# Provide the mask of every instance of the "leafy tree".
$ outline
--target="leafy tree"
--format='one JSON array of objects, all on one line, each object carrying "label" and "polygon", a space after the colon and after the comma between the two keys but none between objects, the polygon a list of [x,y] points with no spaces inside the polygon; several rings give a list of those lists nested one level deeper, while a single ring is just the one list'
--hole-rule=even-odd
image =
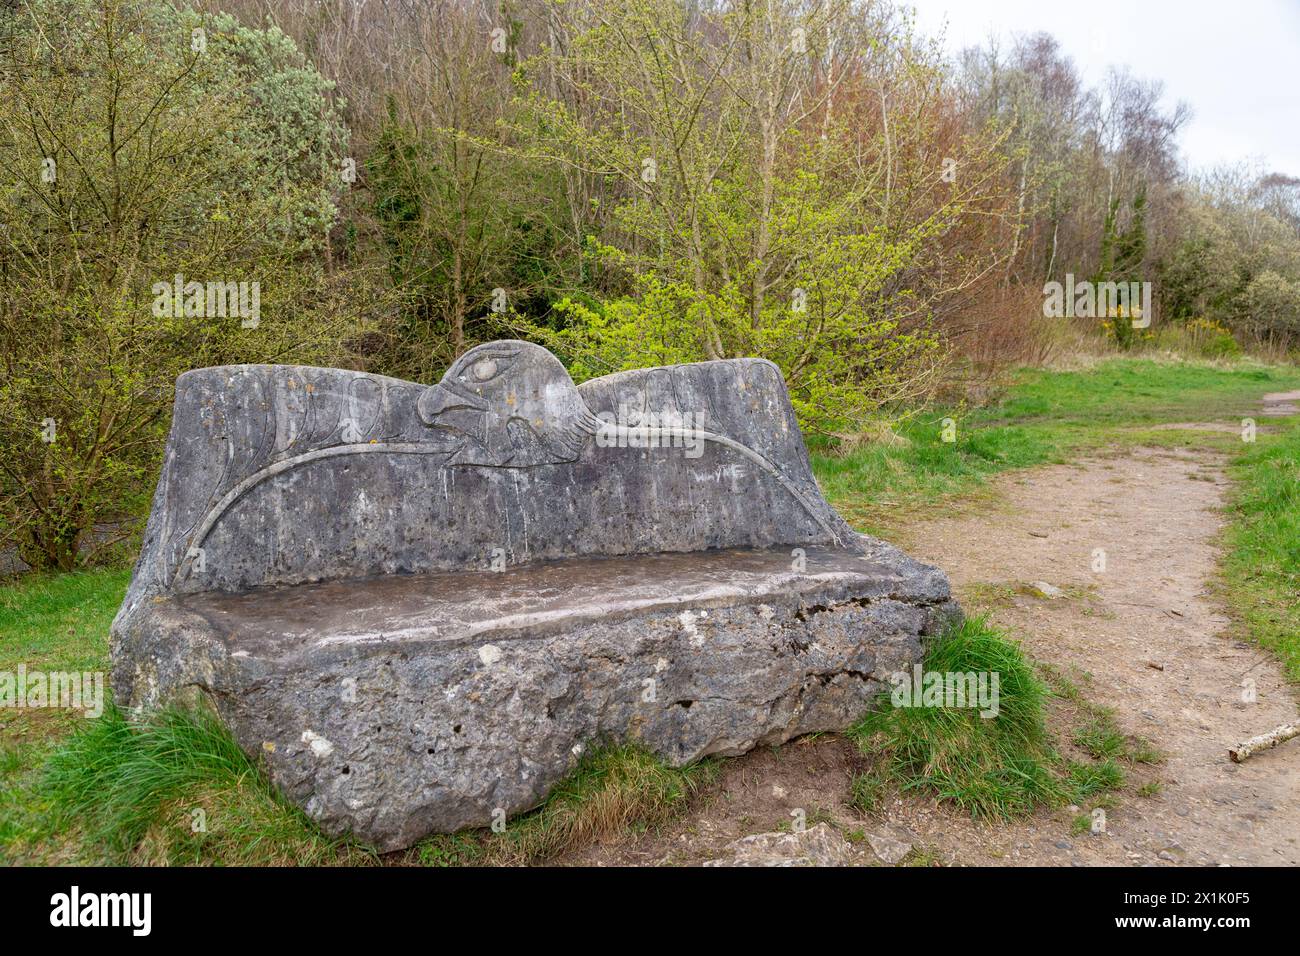
[{"label": "leafy tree", "polygon": [[[323,274],[316,254],[334,217],[346,131],[325,96],[329,86],[279,30],[249,30],[230,17],[205,18],[162,2],[115,0],[27,0],[0,12],[0,223],[0,446],[0,536],[16,542],[22,559],[37,567],[71,568],[121,535],[91,536],[96,526],[139,515],[154,475],[175,376],[189,367],[243,361],[312,360],[330,355],[359,322],[349,315],[359,283],[344,285]],[[168,290],[179,281],[185,293],[179,304]]]},{"label": "leafy tree", "polygon": [[521,155],[509,120],[515,108],[514,68],[523,22],[504,18],[495,36],[473,6],[442,1],[398,15],[388,53],[404,62],[403,80],[388,91],[385,113],[365,168],[391,276],[406,305],[379,360],[392,373],[414,378],[434,377],[468,347],[501,333],[506,309],[528,311],[554,280],[553,255],[562,243],[548,215],[557,206],[553,176]]},{"label": "leafy tree", "polygon": [[[941,138],[947,131],[932,104],[944,72],[912,46],[904,29],[852,3],[739,5],[685,16],[672,0],[615,0],[586,9],[568,43],[525,64],[529,76],[562,75],[577,92],[566,100],[533,88],[533,125],[548,135],[550,156],[598,173],[611,185],[607,227],[585,246],[592,261],[627,278],[624,294],[564,298],[556,308],[565,321],[560,330],[531,329],[569,356],[579,376],[661,362],[762,355],[780,365],[804,424],[830,431],[850,428],[876,408],[925,393],[942,358],[935,308],[990,266],[991,250],[963,247],[970,219],[997,220],[1001,190],[991,166],[991,138]],[[899,31],[885,53],[880,34]]]}]

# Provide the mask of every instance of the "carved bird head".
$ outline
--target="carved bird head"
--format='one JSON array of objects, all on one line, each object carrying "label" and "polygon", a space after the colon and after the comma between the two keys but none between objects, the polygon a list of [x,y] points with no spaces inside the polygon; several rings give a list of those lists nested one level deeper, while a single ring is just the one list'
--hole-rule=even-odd
[{"label": "carved bird head", "polygon": [[517,467],[573,461],[599,423],[582,398],[566,369],[548,350],[534,344],[512,339],[478,345],[456,360],[439,383],[426,389],[418,401],[418,414],[425,424],[463,439],[448,464]]}]

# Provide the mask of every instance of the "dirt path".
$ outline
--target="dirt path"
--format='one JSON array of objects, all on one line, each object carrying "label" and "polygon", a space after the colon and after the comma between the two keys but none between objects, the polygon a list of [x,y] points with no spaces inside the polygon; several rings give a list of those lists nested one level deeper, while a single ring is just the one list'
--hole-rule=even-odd
[{"label": "dirt path", "polygon": [[[1228,623],[1208,590],[1214,572],[1226,485],[1219,455],[1144,450],[1121,457],[1042,469],[1006,479],[1000,487],[1011,506],[994,515],[965,515],[929,522],[911,535],[914,554],[948,569],[957,588],[979,593],[979,585],[1045,582],[1067,590],[1067,597],[1048,600],[1019,596],[993,612],[994,620],[1019,636],[1034,658],[1091,674],[1084,693],[1093,702],[1114,708],[1121,730],[1149,738],[1168,758],[1148,775],[1162,783],[1161,794],[1147,799],[1126,791],[1120,806],[1109,813],[1105,835],[1049,838],[1050,825],[1018,826],[993,838],[1010,858],[1026,862],[1300,864],[1300,747],[1283,747],[1236,766],[1225,757],[1229,745],[1295,719],[1296,704],[1277,664],[1257,648],[1222,636]],[[953,847],[954,858],[974,863],[969,847]],[[1097,548],[1105,551],[1105,571],[1093,570]],[[1255,702],[1245,701],[1248,681],[1253,681]]]},{"label": "dirt path", "polygon": [[[1228,746],[1296,718],[1296,703],[1275,662],[1255,647],[1224,637],[1227,621],[1210,592],[1226,489],[1221,457],[1210,452],[1146,450],[1019,473],[1001,478],[985,505],[911,526],[903,544],[918,557],[945,568],[969,607],[992,606],[992,619],[1024,642],[1032,656],[1074,676],[1088,701],[1113,708],[1120,730],[1146,738],[1167,756],[1163,764],[1133,767],[1101,834],[1071,834],[1077,810],[1044,811],[1012,825],[984,825],[921,796],[899,796],[880,813],[865,819],[848,806],[849,781],[863,760],[846,740],[830,735],[728,761],[706,800],[667,832],[616,845],[591,848],[569,863],[695,863],[719,856],[729,840],[789,825],[791,811],[802,811],[808,820],[828,819],[846,833],[894,830],[916,846],[911,861],[983,865],[1232,865],[1300,863],[1300,740],[1235,765],[1225,757]],[[1064,754],[1074,756],[1068,736],[1080,715],[1056,706],[1052,720]],[[1051,600],[1025,591],[1037,581],[1066,592]],[[878,862],[863,840],[853,850],[864,865]],[[1155,795],[1140,795],[1137,788],[1156,780],[1161,788]],[[1247,679],[1254,681],[1255,702],[1244,700]]]}]

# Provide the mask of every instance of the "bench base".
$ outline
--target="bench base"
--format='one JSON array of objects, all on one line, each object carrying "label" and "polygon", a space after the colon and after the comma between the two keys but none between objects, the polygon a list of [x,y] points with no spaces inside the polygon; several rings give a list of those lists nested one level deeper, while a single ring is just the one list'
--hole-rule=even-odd
[{"label": "bench base", "polygon": [[874,704],[891,674],[920,661],[923,639],[958,614],[944,574],[879,541],[863,539],[863,553],[817,548],[699,552],[619,558],[577,559],[504,571],[391,576],[230,594],[204,593],[148,602],[114,625],[112,685],[119,704],[142,709],[198,697],[213,705],[248,752],[262,758],[275,784],[332,835],[351,834],[385,852],[408,847],[427,834],[483,825],[536,807],[591,746],[635,741],[677,767],[709,755],[734,755],[810,732],[845,729]]}]

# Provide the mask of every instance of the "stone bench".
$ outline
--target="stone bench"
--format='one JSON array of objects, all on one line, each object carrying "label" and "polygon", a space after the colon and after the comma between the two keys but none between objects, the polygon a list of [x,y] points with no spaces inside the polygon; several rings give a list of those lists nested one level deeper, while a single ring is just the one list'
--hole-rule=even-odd
[{"label": "stone bench", "polygon": [[536,345],[510,341],[473,348],[432,387],[349,371],[281,366],[242,366],[195,370],[179,378],[172,428],[139,562],[113,629],[113,687],[120,704],[141,709],[198,697],[214,706],[246,750],[262,758],[275,784],[331,834],[352,833],[384,850],[535,807],[591,746],[633,740],[678,766],[711,754],[734,755],[812,731],[843,729],[873,704],[889,675],[920,660],[922,639],[956,613],[945,575],[847,527],[818,491],[781,377],[767,361],[735,360],[620,373],[575,386],[557,359]]}]

